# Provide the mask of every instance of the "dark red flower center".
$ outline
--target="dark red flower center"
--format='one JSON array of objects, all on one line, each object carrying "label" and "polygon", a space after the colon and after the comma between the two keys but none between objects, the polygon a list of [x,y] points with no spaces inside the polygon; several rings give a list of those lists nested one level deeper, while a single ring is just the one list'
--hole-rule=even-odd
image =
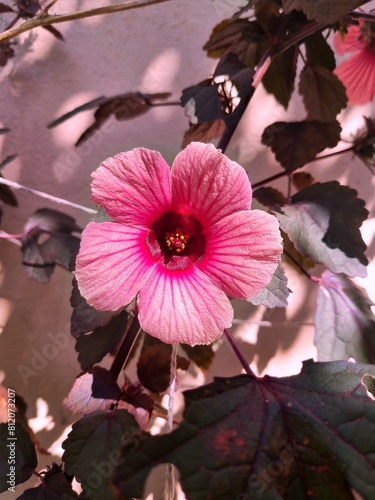
[{"label": "dark red flower center", "polygon": [[202,226],[198,220],[191,216],[174,212],[169,212],[165,214],[153,224],[152,229],[166,263],[175,257],[189,257],[190,260],[198,260],[204,253],[206,243],[206,239],[204,235]]}]

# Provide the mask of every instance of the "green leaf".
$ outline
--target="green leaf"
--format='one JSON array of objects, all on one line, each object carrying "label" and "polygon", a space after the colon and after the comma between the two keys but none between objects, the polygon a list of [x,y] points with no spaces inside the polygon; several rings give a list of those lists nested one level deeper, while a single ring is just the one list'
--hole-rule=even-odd
[{"label": "green leaf", "polygon": [[73,500],[79,498],[77,493],[72,488],[71,483],[67,481],[66,477],[62,471],[62,467],[55,464],[53,464],[52,468],[45,473],[42,479],[42,484],[35,488],[31,488],[24,491],[24,493],[17,497],[17,500]]},{"label": "green leaf", "polygon": [[96,328],[90,335],[80,335],[77,339],[75,349],[79,354],[78,359],[83,370],[85,370],[91,366],[99,362],[109,353],[114,352],[122,338],[127,326],[127,319],[128,315],[126,311],[122,311],[120,314],[112,318],[107,325]]},{"label": "green leaf", "polygon": [[334,53],[331,47],[321,32],[317,31],[304,39],[304,43],[306,48],[306,58],[308,65],[313,66],[322,66],[331,71],[335,69],[336,65]]},{"label": "green leaf", "polygon": [[327,363],[315,363],[307,361],[299,375],[281,378],[267,377],[260,379],[246,375],[227,379],[219,378],[209,385],[185,392],[185,404],[184,419],[178,428],[168,435],[158,436],[145,435],[137,449],[124,447],[122,461],[114,471],[113,482],[121,494],[141,497],[148,474],[154,466],[168,462],[175,464],[179,470],[182,489],[189,500],[240,498],[264,499],[285,498],[329,498],[352,499],[352,488],[365,498],[373,498],[375,494],[374,472],[375,468],[375,406],[362,382],[366,375],[375,376],[375,366],[343,362]]},{"label": "green leaf", "polygon": [[340,138],[341,127],[337,121],[329,122],[314,121],[288,122],[275,122],[266,128],[263,133],[261,140],[263,144],[270,146],[276,158],[287,172],[290,173],[306,164],[314,159],[318,153],[328,147],[332,148],[337,144]]},{"label": "green leaf", "polygon": [[304,104],[308,114],[308,118],[312,120],[319,120],[325,122],[331,122],[335,120],[336,116],[347,104],[346,89],[337,76],[327,69],[321,66],[315,66],[305,65],[300,75],[299,92],[303,97]]},{"label": "green leaf", "polygon": [[255,297],[248,301],[254,305],[263,305],[269,308],[280,307],[286,307],[288,303],[289,290],[287,285],[288,281],[284,271],[280,264],[278,266],[268,286],[261,290],[259,294]]},{"label": "green leaf", "polygon": [[65,473],[75,477],[81,484],[86,495],[92,500],[115,500],[115,496],[111,488],[110,479],[112,472],[120,457],[119,449],[125,442],[130,440],[134,446],[138,444],[135,434],[139,428],[133,416],[125,410],[101,411],[94,414],[86,416],[74,424],[70,433],[62,445],[64,452],[62,459],[65,463]]},{"label": "green leaf", "polygon": [[31,439],[28,433],[21,424],[17,423],[13,426],[13,422],[9,421],[9,424],[1,423],[0,426],[0,492],[6,491],[10,488],[14,488],[8,491],[15,491],[14,486],[25,481],[30,478],[37,465],[37,457],[34,444]]},{"label": "green leaf", "polygon": [[368,215],[368,211],[364,207],[364,202],[356,197],[357,191],[342,185],[335,181],[325,183],[316,183],[300,191],[291,198],[291,203],[282,208],[282,212],[276,214],[282,228],[287,234],[301,254],[312,258],[315,262],[323,264],[334,273],[343,273],[351,277],[358,276],[365,277],[367,260],[364,254],[366,246],[362,239],[359,228]]},{"label": "green leaf", "polygon": [[363,4],[363,0],[283,0],[282,5],[285,13],[289,13],[293,10],[302,10],[306,15],[309,20],[315,20],[324,25],[333,24],[350,12]]},{"label": "green leaf", "polygon": [[293,46],[272,60],[270,65],[262,80],[263,85],[268,93],[273,94],[277,101],[286,109],[287,109],[294,87],[294,83],[296,71],[298,51],[298,47]]},{"label": "green leaf", "polygon": [[344,275],[333,274],[329,271],[325,271],[320,280],[320,287],[317,298],[317,306],[315,314],[315,337],[314,341],[317,348],[320,361],[328,361],[338,359],[348,360],[351,356],[358,362],[375,364],[375,318],[371,310],[372,303],[369,299],[365,291],[356,285]]}]

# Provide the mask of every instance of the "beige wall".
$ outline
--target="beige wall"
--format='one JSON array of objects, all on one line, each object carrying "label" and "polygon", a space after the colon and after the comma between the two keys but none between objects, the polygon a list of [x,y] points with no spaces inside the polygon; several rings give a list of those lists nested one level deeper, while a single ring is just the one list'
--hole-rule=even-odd
[{"label": "beige wall", "polygon": [[[46,129],[46,124],[73,108],[101,95],[111,96],[129,91],[172,92],[172,100],[178,100],[182,89],[206,78],[215,64],[201,49],[213,27],[231,11],[223,2],[208,0],[173,0],[157,6],[57,25],[66,41],[58,41],[43,29],[21,37],[15,48],[17,55],[0,73],[1,126],[10,128],[11,132],[0,137],[2,159],[11,154],[18,154],[17,159],[2,170],[5,177],[26,185],[90,207],[90,173],[108,156],[139,146],[158,149],[170,163],[180,149],[183,134],[189,124],[180,107],[156,108],[145,115],[128,122],[109,121],[105,132],[100,132],[81,148],[75,149],[73,144],[92,120],[92,111],[83,112],[53,130]],[[69,337],[71,274],[58,268],[49,285],[39,284],[25,276],[18,247],[7,241],[0,241],[0,367],[4,385],[15,388],[29,403],[29,417],[48,417],[32,423],[41,427],[38,437],[43,446],[57,452],[62,433],[73,419],[62,404],[79,371],[73,339]],[[261,328],[240,321],[251,319],[262,320],[262,312],[240,302],[236,302],[236,316],[243,352],[260,373],[289,374],[298,372],[301,360],[314,356],[312,321],[316,289],[291,270],[289,287],[292,291],[290,308],[265,315],[273,326]],[[279,171],[271,153],[259,144],[262,128],[287,114],[259,87],[241,125],[228,150],[227,154],[247,168],[251,182],[256,182]],[[357,189],[361,197],[367,200],[372,219],[364,224],[364,238],[370,244],[369,259],[374,258],[374,179],[364,166],[348,155],[304,168],[310,172],[319,171],[319,180],[339,180]],[[40,207],[60,208],[54,204],[24,192],[18,192],[19,208],[4,207],[2,230],[14,233],[20,232],[28,217]],[[234,375],[241,370],[229,347],[223,342],[209,375]],[[372,104],[347,111],[342,116],[346,138],[361,125],[362,115],[374,113]],[[59,0],[52,12],[66,12],[86,9],[105,4],[105,0]],[[375,300],[375,269],[372,263],[369,278],[359,281]],[[299,97],[296,95],[286,119],[304,116]],[[82,227],[90,220],[88,214],[72,209],[59,208],[75,217]],[[56,357],[47,347],[58,334],[63,346]],[[35,369],[35,374],[26,378],[21,376],[20,365]],[[38,356],[46,361],[32,367],[30,361]],[[193,374],[184,379],[183,386],[194,383]],[[53,459],[41,457],[39,468]],[[284,180],[277,185],[285,188]]]}]

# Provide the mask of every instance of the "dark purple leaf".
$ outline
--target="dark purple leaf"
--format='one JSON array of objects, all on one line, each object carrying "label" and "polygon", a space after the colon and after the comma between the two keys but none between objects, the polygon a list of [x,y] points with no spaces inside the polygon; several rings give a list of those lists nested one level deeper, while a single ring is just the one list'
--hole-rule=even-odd
[{"label": "dark purple leaf", "polygon": [[[0,183],[0,200],[1,200],[5,203],[12,206],[18,206],[18,203],[16,198],[12,190],[7,185],[3,184]],[[1,173],[0,176],[1,178]]]},{"label": "dark purple leaf", "polygon": [[[65,472],[77,478],[83,487],[84,493],[91,500],[113,500],[117,498],[112,489],[110,481],[112,473],[120,457],[119,451],[124,443],[133,443],[134,448],[139,445],[137,434],[139,428],[133,416],[125,410],[101,411],[84,417],[73,425],[72,430],[62,445],[65,451],[62,458],[65,464]],[[92,478],[94,474],[101,479],[93,485]]]},{"label": "dark purple leaf", "polygon": [[21,495],[17,497],[17,500],[73,500],[79,498],[78,494],[72,489],[71,482],[68,481],[61,467],[54,463],[52,467],[47,469],[41,480],[41,484],[37,487],[25,490]]},{"label": "dark purple leaf", "polygon": [[57,29],[52,26],[48,25],[42,27],[47,30],[50,33],[56,38],[59,40],[64,41],[65,41],[63,36]]},{"label": "dark purple leaf", "polygon": [[60,264],[70,271],[70,264],[77,254],[80,246],[80,239],[75,236],[68,234],[61,233],[49,236],[44,242],[39,243],[38,238],[34,236],[23,238],[22,252],[23,258],[22,262],[25,267],[27,274],[32,278],[41,283],[47,283],[50,279],[56,264]]},{"label": "dark purple leaf", "polygon": [[0,66],[3,67],[7,64],[8,60],[14,57],[15,53],[11,43],[12,42],[6,41],[0,43]]},{"label": "dark purple leaf", "polygon": [[359,229],[368,216],[369,212],[365,207],[365,202],[357,197],[358,192],[349,187],[340,185],[337,181],[322,183],[316,183],[300,191],[291,197],[291,201],[292,205],[300,203],[314,203],[324,208],[329,214],[329,224],[323,239],[327,246],[332,249],[338,248],[349,257],[358,259],[363,265],[367,265],[368,261],[364,253],[366,249],[366,245],[363,240]]},{"label": "dark purple leaf", "polygon": [[217,120],[195,124],[190,124],[189,129],[185,132],[182,145],[182,148],[184,148],[189,144],[194,141],[208,143],[212,140],[218,138],[222,136],[225,130],[225,123],[222,119],[217,119]]},{"label": "dark purple leaf", "polygon": [[346,89],[338,77],[325,67],[321,66],[315,66],[305,65],[300,75],[299,92],[302,96],[309,119],[327,122],[332,122],[340,111],[347,106]]},{"label": "dark purple leaf", "polygon": [[112,317],[116,315],[116,312],[108,311],[100,311],[87,304],[86,300],[80,294],[76,280],[74,278],[73,283],[73,287],[71,299],[71,303],[73,310],[71,320],[71,332],[72,336],[77,337],[80,335],[93,331],[98,328],[103,327],[109,323]]},{"label": "dark purple leaf", "polygon": [[313,160],[317,154],[327,148],[333,148],[339,142],[340,138],[341,127],[337,121],[329,122],[315,121],[287,122],[276,122],[267,127],[262,134],[262,143],[270,147],[274,153],[276,158],[287,172],[290,173],[297,169],[302,167],[307,163]]},{"label": "dark purple leaf", "polygon": [[343,273],[351,277],[358,276],[365,277],[367,260],[364,254],[366,246],[362,239],[359,228],[368,215],[368,211],[364,207],[364,202],[356,197],[357,192],[334,181],[326,183],[317,183],[302,190],[291,198],[291,203],[282,207],[282,211],[276,214],[281,226],[282,230],[286,232],[299,252],[303,255],[311,258],[315,262],[323,264],[334,273]]},{"label": "dark purple leaf", "polygon": [[215,27],[208,41],[203,47],[209,57],[220,58],[228,54],[236,54],[240,62],[249,68],[253,68],[259,62],[261,55],[260,42],[263,42],[262,47],[267,40],[267,36],[261,27],[257,22],[244,19],[235,19],[231,20],[225,20]]},{"label": "dark purple leaf", "polygon": [[294,83],[296,72],[298,51],[298,47],[293,46],[275,58],[273,59],[262,80],[263,85],[268,93],[272,94],[281,105],[286,109],[287,109],[294,87]]},{"label": "dark purple leaf", "polygon": [[287,198],[279,191],[277,189],[269,187],[260,187],[253,192],[253,196],[258,202],[267,207],[273,210],[279,211],[280,208],[288,202]]},{"label": "dark purple leaf", "polygon": [[0,13],[15,12],[11,7],[5,4],[1,3],[0,4]]},{"label": "dark purple leaf", "polygon": [[28,221],[23,230],[29,235],[41,232],[46,232],[50,234],[62,233],[81,232],[82,230],[76,223],[73,217],[58,211],[47,208],[43,208],[36,211]]},{"label": "dark purple leaf", "polygon": [[331,71],[335,69],[336,65],[334,53],[326,38],[322,33],[318,31],[304,39],[304,43],[306,48],[306,58],[308,65],[313,66],[322,66]]},{"label": "dark purple leaf", "polygon": [[139,92],[134,92],[120,95],[104,100],[99,106],[94,115],[95,121],[79,138],[75,145],[78,146],[84,142],[89,138],[113,115],[120,121],[127,120],[146,113],[153,104],[154,100],[166,99],[170,95],[169,93],[143,94]]},{"label": "dark purple leaf", "polygon": [[92,397],[100,399],[106,399],[117,400],[121,393],[120,387],[118,386],[116,377],[111,371],[106,369],[99,366],[95,366],[88,371],[93,374],[92,393]]},{"label": "dark purple leaf", "polygon": [[[139,380],[143,386],[152,392],[159,393],[166,391],[170,383],[171,360],[172,346],[157,340],[156,341],[146,342],[150,337],[146,337],[142,351],[137,364],[137,373]],[[189,361],[179,356],[177,358],[177,368],[185,370],[189,367]]]},{"label": "dark purple leaf", "polygon": [[284,271],[280,264],[276,270],[272,278],[270,283],[265,288],[260,291],[256,297],[255,297],[248,301],[254,305],[262,305],[268,308],[281,307],[286,307],[288,303],[289,290],[287,284],[288,284],[288,280]]},{"label": "dark purple leaf", "polygon": [[375,172],[375,121],[368,117],[364,117],[366,126],[366,128],[364,131],[360,131],[354,139],[353,148],[354,153],[362,160],[369,169],[374,176]]},{"label": "dark purple leaf", "polygon": [[78,226],[73,218],[63,213],[49,209],[40,209],[30,218],[24,228],[25,233],[21,240],[22,244],[23,263],[29,276],[42,283],[47,283],[52,275],[56,264],[60,264],[67,269],[72,270],[73,263],[79,249],[80,239],[71,232],[81,232],[81,228]]},{"label": "dark purple leaf", "polygon": [[19,10],[20,15],[25,18],[34,17],[38,12],[41,8],[40,2],[37,0],[17,0],[16,4]]},{"label": "dark purple leaf", "polygon": [[200,499],[254,498],[258,499],[285,498],[322,498],[322,491],[326,498],[353,499],[352,488],[364,498],[372,498],[375,492],[374,478],[375,462],[375,404],[369,397],[365,386],[375,375],[375,367],[344,362],[318,363],[307,361],[299,375],[280,378],[271,377],[259,378],[243,375],[228,379],[218,378],[211,384],[185,392],[184,419],[177,429],[166,435],[153,436],[142,433],[137,447],[124,445],[122,458],[113,475],[113,482],[119,494],[142,497],[146,479],[154,466],[164,463],[173,463],[179,469],[181,486],[187,498]]},{"label": "dark purple leaf", "polygon": [[325,25],[333,24],[350,12],[363,4],[363,0],[283,0],[282,5],[285,13],[289,13],[295,10],[304,12],[309,20],[314,20]]},{"label": "dark purple leaf", "polygon": [[62,123],[76,114],[84,111],[98,107],[102,102],[106,100],[107,99],[103,96],[100,97],[95,99],[74,109],[55,120],[49,124],[48,123],[48,128],[53,128],[58,125]]},{"label": "dark purple leaf", "polygon": [[205,345],[200,345],[192,346],[185,344],[181,344],[182,348],[188,356],[190,360],[194,362],[203,372],[207,372],[212,363],[215,356],[215,352],[213,349],[213,344]]},{"label": "dark purple leaf", "polygon": [[324,361],[339,360],[347,360],[352,357],[358,362],[375,364],[375,317],[371,310],[372,303],[364,290],[356,285],[344,275],[334,274],[327,270],[323,274],[320,280],[320,287],[317,299],[317,306],[314,319],[315,325],[315,337],[314,341],[318,351],[319,360]]},{"label": "dark purple leaf", "polygon": [[95,328],[91,334],[85,335],[80,335],[77,339],[75,349],[79,354],[78,359],[83,370],[84,370],[95,364],[100,362],[108,353],[113,353],[121,340],[127,327],[127,321],[128,315],[126,311],[122,311],[120,314],[112,318],[107,325]]}]

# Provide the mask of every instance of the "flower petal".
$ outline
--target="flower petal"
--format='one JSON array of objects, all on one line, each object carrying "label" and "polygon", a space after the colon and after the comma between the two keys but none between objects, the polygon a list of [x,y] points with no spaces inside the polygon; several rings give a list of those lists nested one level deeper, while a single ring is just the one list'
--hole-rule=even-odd
[{"label": "flower petal", "polygon": [[120,222],[148,227],[165,212],[169,210],[171,203],[170,176],[170,168],[163,158],[160,153],[142,148],[136,148],[131,151],[119,154],[104,161],[92,175],[93,179],[92,185],[93,201],[99,205],[103,206],[111,217]]},{"label": "flower petal", "polygon": [[81,245],[76,264],[76,276],[80,292],[90,305],[100,310],[110,310],[114,311],[127,305],[135,296],[155,265],[147,246],[148,231],[119,224],[115,222],[93,223],[88,224],[82,235]]},{"label": "flower petal", "polygon": [[339,31],[335,33],[333,40],[334,47],[337,53],[341,55],[346,53],[355,52],[361,50],[365,47],[365,41],[361,37],[361,29],[363,25],[363,21],[358,25],[352,25],[348,27],[347,34],[346,32],[343,36]]},{"label": "flower petal", "polygon": [[252,191],[246,172],[241,166],[227,158],[211,144],[193,142],[184,150],[177,155],[173,164],[171,172],[171,179],[173,202],[174,209],[196,217],[205,227],[211,226],[226,216],[237,211],[249,209],[251,205]]},{"label": "flower petal", "polygon": [[194,266],[179,272],[167,270],[159,265],[154,270],[140,291],[138,299],[139,319],[142,328],[150,334],[167,343],[208,344],[219,338],[223,334],[223,329],[231,327],[233,316],[233,310],[228,298],[211,280]]},{"label": "flower petal", "polygon": [[367,49],[363,49],[363,50],[352,56],[338,66],[337,67],[334,72],[342,82],[346,88],[346,92],[348,97],[348,105],[364,104],[370,102],[373,98],[375,94],[375,53],[374,53]]},{"label": "flower petal", "polygon": [[261,289],[268,285],[280,261],[282,250],[281,238],[278,221],[275,217],[259,210],[240,212],[227,217],[214,226],[209,234],[204,258],[195,264],[208,276],[228,295],[237,298],[251,298],[257,295]]}]

